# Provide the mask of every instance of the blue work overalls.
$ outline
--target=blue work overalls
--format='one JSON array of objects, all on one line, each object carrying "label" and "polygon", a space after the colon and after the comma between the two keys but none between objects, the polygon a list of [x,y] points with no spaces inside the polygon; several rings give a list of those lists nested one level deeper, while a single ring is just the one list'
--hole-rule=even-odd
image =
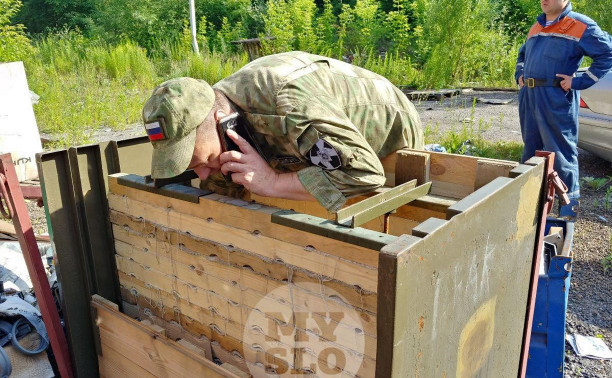
[{"label": "blue work overalls", "polygon": [[[533,156],[537,149],[556,152],[555,169],[568,187],[568,196],[576,201],[580,196],[577,150],[578,128],[579,90],[589,88],[608,72],[612,66],[612,40],[609,34],[601,30],[593,20],[572,10],[571,2],[551,25],[545,28],[546,14],[541,14],[530,30],[526,42],[520,47],[515,74],[515,81],[523,74],[525,84],[519,92],[519,114],[524,148],[522,158],[523,162]],[[556,74],[575,75],[585,55],[593,59],[591,66],[581,77],[573,77],[571,91],[566,92],[555,82]]]}]

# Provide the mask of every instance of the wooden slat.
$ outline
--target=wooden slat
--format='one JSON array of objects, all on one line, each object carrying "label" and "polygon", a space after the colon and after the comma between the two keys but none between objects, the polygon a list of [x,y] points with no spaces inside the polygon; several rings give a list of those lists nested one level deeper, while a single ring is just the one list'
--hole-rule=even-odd
[{"label": "wooden slat", "polygon": [[146,378],[157,377],[137,364],[126,356],[116,351],[106,343],[102,341],[101,345],[102,349],[102,356],[98,357],[99,370],[100,376],[105,377],[130,378],[139,377]]},{"label": "wooden slat", "polygon": [[[334,361],[335,357],[333,353],[333,348],[323,348],[323,343],[320,349],[312,350],[306,350],[297,356],[296,366],[304,367],[317,366],[317,372],[322,375],[314,375],[319,376],[333,377],[337,376],[348,377],[375,377],[376,367],[376,360],[371,358],[358,355],[354,355],[338,353],[340,357],[339,363]],[[298,372],[293,376],[303,376],[304,372]]]},{"label": "wooden slat", "polygon": [[190,377],[196,375],[210,377],[238,377],[222,369],[218,366],[168,339],[148,330],[136,321],[93,299],[91,304],[97,311],[96,323],[99,328],[101,341],[110,348],[123,355],[155,376],[161,376]]},{"label": "wooden slat", "polygon": [[[406,149],[397,152],[405,156],[411,156],[415,159],[420,155],[429,155],[429,179],[432,183],[432,188],[430,194],[459,199],[464,197],[473,191],[476,175],[476,170],[478,158],[467,156]],[[426,169],[419,173],[417,172],[409,172],[409,175],[413,175],[427,177]],[[416,167],[422,167],[426,163],[423,159]],[[398,166],[400,160],[398,155]]]},{"label": "wooden slat", "polygon": [[413,179],[417,179],[417,185],[421,185],[429,181],[430,165],[430,154],[426,152],[407,150],[401,150],[397,152],[397,159],[395,167],[395,186],[409,181]]},{"label": "wooden slat", "polygon": [[487,184],[493,180],[498,177],[509,177],[510,172],[519,164],[517,163],[512,164],[508,162],[494,160],[484,159],[479,159],[477,163],[476,177],[474,186],[474,190],[476,190]]},{"label": "wooden slat", "polygon": [[[329,342],[321,344],[337,348],[342,351],[347,356],[352,356],[352,361],[358,361],[361,359],[361,355],[349,350],[349,348],[342,344],[355,345],[350,343],[351,340],[354,344],[359,338],[343,339],[349,335],[341,329],[342,325],[339,325],[334,328],[334,335],[337,339],[333,343]],[[374,359],[370,355],[375,355],[376,349],[376,339],[365,338],[365,345],[356,345],[357,347],[362,348],[366,353],[366,359],[368,361],[368,366],[374,366]],[[247,360],[252,362],[256,360],[255,357],[249,357],[250,350],[245,350],[245,346],[239,343],[229,344],[230,350],[235,350],[242,354]],[[295,341],[303,341],[308,340],[303,337],[316,337],[314,332],[307,336],[304,330],[298,330],[298,337],[302,337]],[[232,336],[227,335],[220,340],[216,339],[217,342],[221,342],[220,345],[225,345],[225,349],[229,346],[224,339]],[[265,345],[267,341],[262,338],[260,341],[260,345]],[[150,306],[151,302],[146,300],[143,302]],[[212,331],[210,336],[215,337],[215,335]],[[265,321],[257,323],[260,324],[265,324]],[[278,331],[282,333],[287,331]],[[287,346],[288,350],[291,347]],[[199,329],[197,332],[201,332]]]},{"label": "wooden slat", "polygon": [[476,170],[478,158],[467,156],[443,153],[429,152],[430,158],[430,179],[433,181],[437,181],[449,183],[453,183],[465,186],[473,187],[476,175]]},{"label": "wooden slat", "polygon": [[[122,273],[118,272],[122,286],[127,282],[128,287],[124,286],[123,292],[129,292],[137,301],[138,305],[148,309],[154,314],[167,321],[179,322],[190,332],[194,335],[204,335],[230,353],[238,353],[246,360],[253,363],[263,360],[272,363],[282,363],[283,359],[276,362],[275,357],[264,352],[259,352],[243,344],[242,340],[244,328],[223,319],[219,316],[204,309],[193,306],[182,300],[177,300],[160,291],[154,292],[143,286],[147,284],[133,280]],[[263,319],[263,314],[261,319],[254,319],[262,324],[266,324],[267,320]],[[179,311],[173,304],[180,306],[180,310],[191,310],[189,311]],[[278,332],[291,332],[290,329]],[[261,335],[263,343],[264,335]],[[285,345],[286,348],[291,348]]]},{"label": "wooden slat", "polygon": [[465,185],[457,183],[443,181],[437,180],[432,180],[432,186],[430,194],[449,198],[456,199],[461,199],[465,197],[473,192],[473,184]]}]

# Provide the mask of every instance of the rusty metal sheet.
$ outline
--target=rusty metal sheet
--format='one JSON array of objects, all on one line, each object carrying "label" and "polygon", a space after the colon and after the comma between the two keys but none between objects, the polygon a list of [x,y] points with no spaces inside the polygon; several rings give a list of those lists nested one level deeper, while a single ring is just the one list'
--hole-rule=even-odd
[{"label": "rusty metal sheet", "polygon": [[[394,256],[381,254],[379,281],[379,298],[393,301],[394,317],[386,320],[387,326],[378,328],[378,343],[377,376],[407,377],[412,376],[478,376],[515,377],[518,373],[533,254],[538,228],[539,201],[543,180],[544,165],[543,161],[512,180],[495,180],[453,206],[457,210],[452,218],[429,231],[427,236]],[[383,283],[384,277],[395,277],[394,287]]]}]

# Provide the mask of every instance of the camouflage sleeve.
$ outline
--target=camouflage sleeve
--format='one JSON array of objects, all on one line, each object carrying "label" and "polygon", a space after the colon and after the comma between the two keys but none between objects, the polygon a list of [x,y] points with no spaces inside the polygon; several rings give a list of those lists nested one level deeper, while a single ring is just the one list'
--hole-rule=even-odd
[{"label": "camouflage sleeve", "polygon": [[[287,116],[287,133],[291,140],[296,140],[299,153],[311,162],[312,166],[298,171],[298,178],[307,190],[325,207],[330,211],[338,211],[346,201],[346,197],[366,193],[384,185],[385,179],[383,167],[378,157],[366,139],[352,123],[341,108],[335,105],[333,99],[312,99],[306,104],[292,110]],[[337,163],[323,164],[316,157],[312,157],[312,149],[322,144],[321,139],[325,142],[332,154],[340,159]],[[372,134],[371,138],[378,137]]]}]

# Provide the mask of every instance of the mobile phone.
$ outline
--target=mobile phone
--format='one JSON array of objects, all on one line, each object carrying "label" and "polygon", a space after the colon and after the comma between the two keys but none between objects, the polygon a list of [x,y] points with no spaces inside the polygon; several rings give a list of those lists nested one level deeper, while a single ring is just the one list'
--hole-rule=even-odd
[{"label": "mobile phone", "polygon": [[[222,147],[223,152],[228,151],[240,151],[239,147],[231,138],[227,136],[227,130],[233,130],[240,135],[242,133],[240,129],[240,120],[241,118],[239,113],[234,113],[220,119],[217,123],[217,129]],[[231,176],[232,172],[228,172],[228,173],[224,175],[226,182],[232,182]]]},{"label": "mobile phone", "polygon": [[217,129],[220,139],[222,146],[224,152],[233,150],[240,151],[240,149],[236,143],[232,139],[227,136],[227,130],[234,130],[236,133],[241,134],[239,129],[240,113],[234,113],[220,119],[217,123]]}]

